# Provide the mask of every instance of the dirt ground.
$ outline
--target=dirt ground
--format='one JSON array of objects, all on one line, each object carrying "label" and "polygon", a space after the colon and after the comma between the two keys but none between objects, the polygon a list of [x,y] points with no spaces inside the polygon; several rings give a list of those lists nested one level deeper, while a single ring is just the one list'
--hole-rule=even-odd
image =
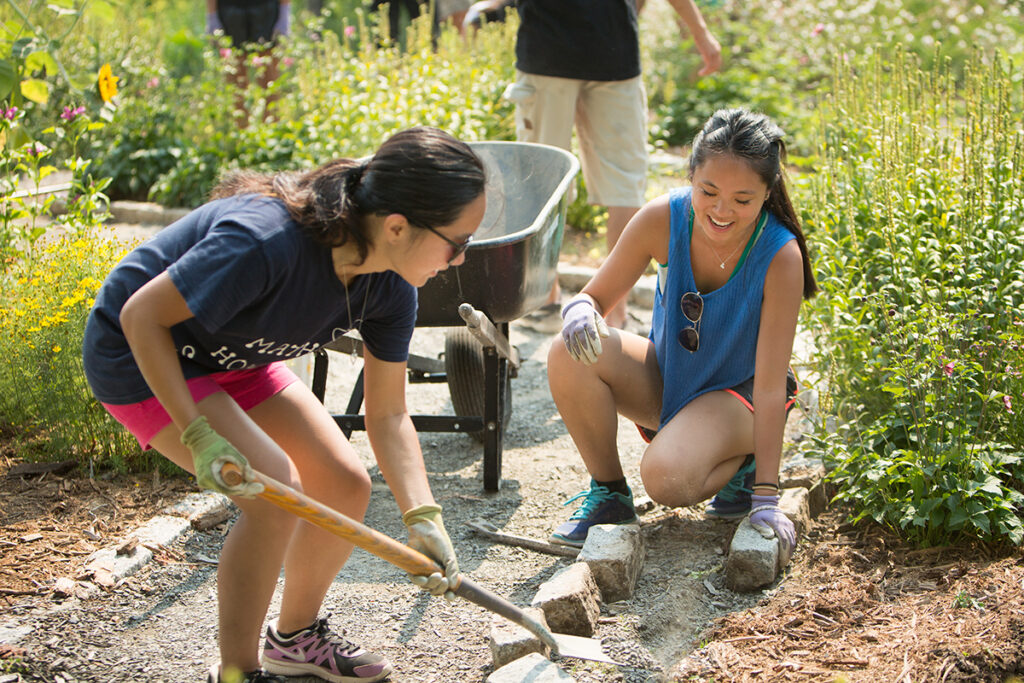
[{"label": "dirt ground", "polygon": [[[623,667],[556,657],[557,664],[581,682],[614,681],[1007,681],[1024,671],[1024,554],[969,547],[912,550],[879,529],[847,527],[841,510],[826,511],[803,538],[783,580],[761,592],[740,595],[725,588],[722,568],[733,525],[704,519],[700,508],[673,510],[657,507],[641,516],[647,559],[633,598],[602,606],[598,636]],[[201,681],[206,667],[216,660],[216,558],[228,524],[191,535],[156,553],[155,560],[116,585],[64,595],[54,590],[58,578],[88,581],[82,562],[92,551],[110,545],[195,487],[187,478],[90,476],[80,469],[40,475],[11,474],[21,463],[17,451],[0,449],[0,683],[23,681]],[[542,539],[572,511],[561,504],[584,487],[587,474],[557,415],[547,387],[544,361],[551,338],[514,323],[510,334],[524,361],[512,383],[513,411],[505,438],[502,490],[484,493],[481,475],[482,446],[465,434],[421,433],[429,477],[467,576],[518,605],[528,605],[539,586],[571,559],[495,544],[472,533],[465,523],[479,517],[510,533]],[[330,589],[323,612],[353,639],[387,656],[396,666],[391,680],[455,683],[484,680],[493,670],[487,639],[492,616],[463,600],[451,605],[416,591],[399,570],[358,549]],[[375,490],[365,522],[386,534],[405,540],[396,506],[377,469],[364,433],[351,438],[372,476]],[[327,407],[340,412],[360,363],[333,353]],[[409,400],[412,413],[449,414],[452,409],[446,385],[410,385]],[[634,493],[643,495],[638,470],[643,445],[633,426],[620,420],[618,443]],[[413,352],[435,357],[443,347],[443,329],[416,330]],[[800,411],[793,411],[789,435],[799,435]]]}]

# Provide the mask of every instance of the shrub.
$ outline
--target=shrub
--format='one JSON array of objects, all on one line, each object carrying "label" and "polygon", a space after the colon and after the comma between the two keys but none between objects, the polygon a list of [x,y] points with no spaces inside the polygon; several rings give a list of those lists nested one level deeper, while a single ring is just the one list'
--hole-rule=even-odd
[{"label": "shrub", "polygon": [[853,503],[856,519],[870,517],[923,544],[945,543],[963,536],[1024,543],[1020,518],[1024,442],[1013,402],[1021,396],[1024,289],[1024,137],[1021,127],[1021,100],[1002,59],[970,61],[964,68],[961,86],[949,60],[925,70],[917,57],[900,52],[853,61],[836,60],[832,91],[822,109],[822,165],[812,182],[812,193],[802,201],[823,291],[813,307],[812,323],[830,383],[827,406],[844,424],[839,438],[822,438],[817,444],[834,460],[841,498]]},{"label": "shrub", "polygon": [[0,423],[30,449],[26,453],[45,459],[64,459],[72,457],[86,462],[105,455],[120,463],[139,450],[133,438],[96,402],[86,384],[81,361],[82,329],[100,283],[127,248],[109,239],[100,227],[78,226],[77,234],[67,234],[49,241],[34,260],[18,260],[5,277],[0,310],[0,352],[5,360],[0,366]]},{"label": "shrub", "polygon": [[[434,43],[429,18],[423,17],[407,31],[408,42],[401,47],[388,42],[366,21],[339,36],[324,29],[312,35],[302,30],[275,49],[283,74],[266,92],[253,85],[241,93],[224,79],[228,47],[204,44],[202,68],[192,66],[178,78],[153,56],[152,45],[132,44],[126,65],[118,119],[94,148],[103,173],[112,177],[114,196],[142,196],[168,205],[193,206],[201,204],[222,172],[236,168],[270,171],[311,167],[340,156],[359,156],[371,153],[387,136],[401,129],[422,124],[440,127],[465,140],[514,139],[510,105],[500,95],[513,76],[511,53],[516,23],[486,25],[469,44],[448,29]],[[243,102],[249,118],[247,127],[238,127],[232,114],[237,102]],[[263,68],[261,57],[249,57],[256,70]],[[175,36],[173,44],[193,45],[185,37]]]}]

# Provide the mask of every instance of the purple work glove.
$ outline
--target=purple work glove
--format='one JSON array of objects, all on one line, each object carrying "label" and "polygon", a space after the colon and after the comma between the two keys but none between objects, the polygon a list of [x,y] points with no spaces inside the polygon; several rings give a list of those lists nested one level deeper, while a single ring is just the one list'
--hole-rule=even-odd
[{"label": "purple work glove", "polygon": [[591,300],[587,297],[571,300],[562,310],[563,325],[561,334],[566,347],[571,357],[575,360],[589,365],[595,362],[602,351],[601,337],[609,337],[609,330],[603,318],[596,310]]},{"label": "purple work glove", "polygon": [[223,31],[223,26],[221,21],[217,12],[210,12],[206,14],[206,33],[211,35],[218,31]]},{"label": "purple work glove", "polygon": [[777,537],[780,542],[780,551],[787,560],[796,546],[796,538],[794,525],[779,507],[779,495],[764,496],[755,494],[751,497],[752,508],[749,519],[751,526],[765,538]]},{"label": "purple work glove", "polygon": [[278,19],[273,29],[274,35],[288,36],[290,33],[290,4],[279,4],[279,14]]}]

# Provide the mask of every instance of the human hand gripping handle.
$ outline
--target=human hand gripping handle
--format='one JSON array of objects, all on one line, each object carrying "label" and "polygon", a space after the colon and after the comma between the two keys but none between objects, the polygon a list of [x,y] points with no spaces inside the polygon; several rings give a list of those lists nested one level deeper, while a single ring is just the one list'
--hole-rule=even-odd
[{"label": "human hand gripping handle", "polygon": [[756,530],[765,538],[778,537],[781,546],[781,550],[786,558],[790,556],[796,544],[795,528],[792,522],[779,507],[779,495],[766,496],[754,494],[751,496],[752,508],[749,520],[752,527]]},{"label": "human hand gripping handle", "polygon": [[459,572],[458,562],[450,539],[445,529],[441,515],[442,507],[435,504],[424,504],[406,511],[402,518],[408,530],[408,545],[431,558],[444,568],[444,576],[437,572],[427,576],[410,575],[410,579],[414,584],[436,596],[444,596],[447,601],[454,601],[455,595],[451,588],[456,585]]},{"label": "human hand gripping handle", "polygon": [[594,363],[602,351],[601,338],[609,337],[610,333],[604,319],[597,311],[590,297],[582,297],[569,302],[562,310],[563,325],[562,330],[562,338],[569,353],[572,358],[587,365]]},{"label": "human hand gripping handle", "polygon": [[[187,447],[192,455],[197,481],[201,488],[214,490],[230,496],[252,497],[264,491],[264,486],[253,479],[253,471],[246,459],[223,437],[213,430],[205,416],[199,416],[182,432],[181,443]],[[221,468],[227,463],[231,463],[240,469],[244,476],[240,483],[233,485],[226,484],[221,475]]]}]

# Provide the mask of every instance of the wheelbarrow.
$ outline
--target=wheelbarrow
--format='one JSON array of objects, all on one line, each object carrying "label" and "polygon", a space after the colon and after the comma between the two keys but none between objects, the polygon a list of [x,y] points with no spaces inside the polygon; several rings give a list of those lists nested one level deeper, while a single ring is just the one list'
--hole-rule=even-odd
[{"label": "wheelbarrow", "polygon": [[[511,378],[516,376],[521,360],[509,340],[509,323],[545,304],[555,281],[564,230],[568,189],[580,167],[574,155],[555,147],[521,142],[478,142],[469,144],[484,161],[488,177],[486,214],[467,252],[464,265],[444,270],[420,288],[416,327],[447,327],[444,352],[435,357],[411,354],[407,365],[410,383],[447,382],[455,415],[412,415],[413,424],[419,432],[465,432],[483,444],[483,485],[488,492],[500,489],[504,429],[511,416]],[[327,349],[360,356],[362,352],[362,341],[344,335],[315,353],[312,388],[319,399],[324,400],[328,370]],[[366,426],[361,412],[364,395],[361,369],[344,413],[332,415],[347,437]]]}]

